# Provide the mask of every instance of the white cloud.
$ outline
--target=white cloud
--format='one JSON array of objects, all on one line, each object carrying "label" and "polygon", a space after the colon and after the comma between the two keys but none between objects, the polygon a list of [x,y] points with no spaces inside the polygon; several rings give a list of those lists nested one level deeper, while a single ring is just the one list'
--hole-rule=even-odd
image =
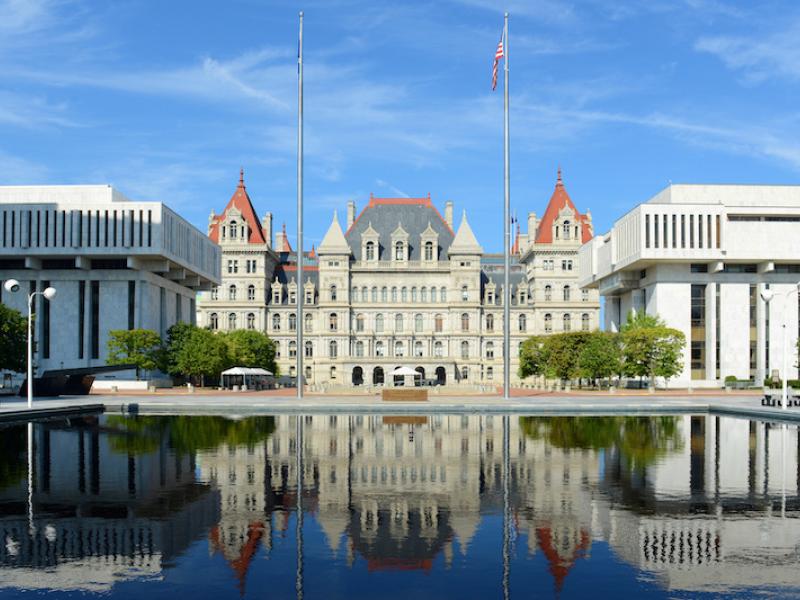
[{"label": "white cloud", "polygon": [[28,184],[33,181],[46,181],[48,174],[48,170],[45,166],[21,157],[10,154],[0,148],[0,185]]}]

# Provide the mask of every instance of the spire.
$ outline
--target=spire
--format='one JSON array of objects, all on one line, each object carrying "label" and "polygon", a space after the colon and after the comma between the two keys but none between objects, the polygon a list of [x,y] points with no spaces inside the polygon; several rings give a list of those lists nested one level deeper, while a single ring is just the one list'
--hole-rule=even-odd
[{"label": "spire", "polygon": [[244,167],[240,168],[240,177],[238,187],[242,189],[245,189],[244,178],[244,172],[243,168]]},{"label": "spire", "polygon": [[218,215],[212,214],[209,218],[209,236],[212,241],[219,244],[220,238],[220,234],[219,230],[220,224],[227,217],[228,211],[232,208],[237,209],[247,224],[249,233],[246,242],[253,244],[267,244],[264,234],[264,230],[256,215],[254,208],[244,185],[244,180],[243,169],[240,169],[240,177],[237,187],[228,203],[222,213]]},{"label": "spire", "polygon": [[538,225],[535,241],[538,244],[548,244],[553,243],[553,227],[561,212],[565,209],[569,209],[574,214],[575,222],[581,226],[581,234],[580,241],[584,243],[590,240],[592,236],[589,222],[587,220],[586,215],[581,214],[577,209],[571,199],[562,180],[562,171],[559,166],[557,173],[557,179],[555,187],[544,214]]},{"label": "spire", "polygon": [[318,254],[350,254],[350,249],[338,220],[338,216],[336,211],[334,211],[333,220],[318,249],[317,250]]},{"label": "spire", "polygon": [[483,249],[478,242],[467,220],[466,211],[463,211],[461,223],[448,251],[449,255],[460,254],[483,254]]},{"label": "spire", "polygon": [[560,165],[559,164],[557,171],[557,178],[556,187],[560,187],[559,186],[563,187],[562,174],[562,170]]}]

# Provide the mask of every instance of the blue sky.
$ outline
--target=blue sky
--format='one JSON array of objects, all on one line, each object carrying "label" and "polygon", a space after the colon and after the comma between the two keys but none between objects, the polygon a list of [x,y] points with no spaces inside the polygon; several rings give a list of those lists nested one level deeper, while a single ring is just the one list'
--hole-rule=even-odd
[{"label": "blue sky", "polygon": [[259,215],[270,209],[293,237],[295,196],[297,11],[305,10],[306,238],[310,246],[323,236],[335,207],[342,214],[349,198],[362,208],[372,191],[376,196],[430,196],[438,207],[453,199],[458,214],[465,207],[477,236],[488,251],[502,250],[502,93],[490,91],[491,64],[505,9],[510,10],[512,207],[521,216],[532,210],[542,214],[561,164],[567,189],[580,210],[591,210],[599,234],[624,212],[672,182],[794,184],[800,171],[800,6],[792,2],[726,2],[722,0],[507,0],[373,1],[315,0],[300,3],[247,0],[158,2],[57,0],[0,0],[0,184],[111,183],[132,199],[163,200],[205,231],[209,211],[222,209],[236,186],[240,165]]}]

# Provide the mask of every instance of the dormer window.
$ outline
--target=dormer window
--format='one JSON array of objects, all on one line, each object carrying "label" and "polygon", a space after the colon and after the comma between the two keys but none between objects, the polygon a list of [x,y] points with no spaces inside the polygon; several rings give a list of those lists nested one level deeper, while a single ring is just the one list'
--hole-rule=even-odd
[{"label": "dormer window", "polygon": [[434,260],[433,255],[433,242],[429,241],[425,243],[424,250],[425,261],[430,261]]},{"label": "dormer window", "polygon": [[566,220],[567,221],[564,221],[562,226],[563,232],[563,239],[565,240],[569,240],[571,236],[571,226],[570,221]]},{"label": "dormer window", "polygon": [[235,240],[238,236],[238,228],[237,224],[235,220],[231,220],[229,224],[229,238],[233,240],[234,238]]},{"label": "dormer window", "polygon": [[375,242],[370,241],[365,244],[365,260],[370,261],[375,260]]},{"label": "dormer window", "polygon": [[403,242],[399,241],[395,243],[395,260],[400,261],[405,260],[405,246]]}]

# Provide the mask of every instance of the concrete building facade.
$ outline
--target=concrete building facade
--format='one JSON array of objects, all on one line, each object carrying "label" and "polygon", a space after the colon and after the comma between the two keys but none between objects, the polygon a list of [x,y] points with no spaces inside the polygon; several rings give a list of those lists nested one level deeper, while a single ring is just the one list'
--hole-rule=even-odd
[{"label": "concrete building facade", "polygon": [[[580,286],[599,292],[605,299],[605,329],[617,330],[632,310],[661,316],[668,325],[684,332],[687,342],[682,373],[669,383],[676,386],[719,386],[728,375],[759,382],[782,369],[784,325],[789,379],[797,379],[798,301],[797,286],[800,279],[800,186],[672,185],[621,217],[607,234],[596,237],[580,249]],[[761,295],[767,291],[775,296],[768,304]]]}]

